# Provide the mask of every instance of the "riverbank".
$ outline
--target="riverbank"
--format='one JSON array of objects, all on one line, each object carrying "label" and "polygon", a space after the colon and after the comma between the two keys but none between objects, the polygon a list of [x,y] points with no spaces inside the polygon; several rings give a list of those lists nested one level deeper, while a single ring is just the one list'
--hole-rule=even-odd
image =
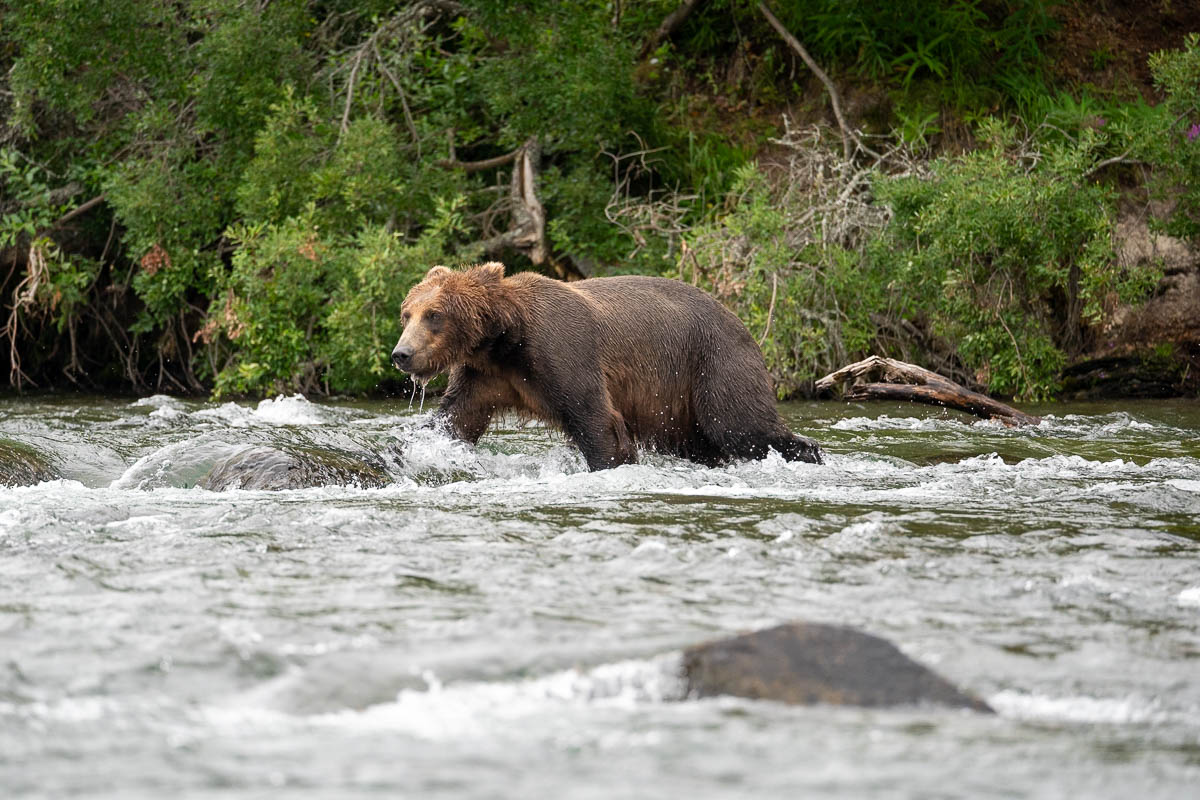
[{"label": "riverbank", "polygon": [[10,387],[257,396],[368,393],[393,375],[387,360],[405,291],[433,264],[496,260],[566,279],[628,273],[671,275],[700,284],[734,310],[762,344],[781,397],[803,397],[816,377],[873,353],[922,364],[973,388],[1026,400],[1100,393],[1195,394],[1195,271],[1176,273],[1156,245],[1166,235],[1194,248],[1200,231],[1200,14],[1190,4],[1109,2],[1101,15],[1087,4],[1026,0],[1002,4],[936,0],[848,4],[816,0],[779,4],[655,0],[630,8],[536,0],[504,14],[491,2],[384,1],[367,8],[352,4],[199,2],[159,5],[121,0],[104,11],[25,2],[3,12],[0,24],[0,341]]}]

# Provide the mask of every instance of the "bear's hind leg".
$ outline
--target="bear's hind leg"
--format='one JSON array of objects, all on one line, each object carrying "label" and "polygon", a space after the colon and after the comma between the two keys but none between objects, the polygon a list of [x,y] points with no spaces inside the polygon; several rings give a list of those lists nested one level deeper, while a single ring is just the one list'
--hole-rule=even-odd
[{"label": "bear's hind leg", "polygon": [[761,357],[750,340],[744,353],[719,356],[707,359],[703,373],[705,378],[694,394],[697,423],[703,433],[725,460],[760,460],[766,457],[770,449],[775,449],[787,460],[822,464],[820,449],[815,441],[792,433],[779,415]]},{"label": "bear's hind leg", "polygon": [[737,427],[715,431],[711,430],[707,433],[726,460],[760,460],[766,458],[770,449],[778,451],[787,461],[799,461],[817,464],[823,463],[820,446],[811,439],[794,434],[786,430],[757,430],[752,427]]},{"label": "bear's hind leg", "polygon": [[816,464],[823,464],[823,457],[819,446],[815,440],[788,432],[771,439],[770,446],[778,451],[787,461],[799,461]]}]

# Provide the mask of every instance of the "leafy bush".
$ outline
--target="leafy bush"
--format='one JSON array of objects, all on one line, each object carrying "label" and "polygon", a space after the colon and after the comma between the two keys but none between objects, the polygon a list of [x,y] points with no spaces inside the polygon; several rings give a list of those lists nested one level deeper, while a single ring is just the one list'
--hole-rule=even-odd
[{"label": "leafy bush", "polygon": [[873,314],[887,304],[879,276],[864,268],[860,253],[870,237],[884,225],[881,210],[870,203],[868,188],[852,165],[842,161],[814,138],[790,132],[776,143],[790,154],[786,169],[770,174],[750,164],[739,168],[723,209],[712,222],[696,228],[686,239],[688,245],[679,261],[677,277],[695,283],[724,301],[746,324],[759,341],[780,397],[810,392],[813,380],[866,353],[875,337]]},{"label": "leafy bush", "polygon": [[889,277],[902,316],[929,318],[936,332],[955,344],[958,354],[989,390],[1031,399],[1051,396],[1067,356],[1081,350],[1089,325],[1100,321],[1105,308],[1120,300],[1139,299],[1158,276],[1147,270],[1128,275],[1119,271],[1112,253],[1111,195],[1108,189],[1082,179],[1094,159],[1094,138],[1040,152],[1016,149],[1010,132],[993,123],[990,145],[961,157],[934,161],[930,178],[883,178],[875,185],[880,200],[890,206],[894,216],[885,234],[870,246],[874,268]]},{"label": "leafy bush", "polygon": [[[1000,99],[1015,100],[1010,90],[1031,75],[1035,84],[1044,87],[1040,74],[1043,43],[1056,26],[1050,12],[1053,0],[1018,0],[1001,4],[984,4],[976,0],[796,0],[772,5],[783,24],[796,33],[819,63],[893,85],[903,97],[923,81],[936,85],[941,101],[964,109],[989,106]],[[765,26],[755,0],[722,0],[705,4],[689,20],[681,36],[687,53],[702,53],[740,48],[746,30]],[[790,59],[772,59],[779,80],[790,71]],[[767,27],[763,38],[774,47],[784,49]]]},{"label": "leafy bush", "polygon": [[[1048,96],[1040,66],[1051,0],[986,3],[970,0],[805,0],[771,5],[836,77],[849,72],[891,95],[900,146],[936,146],[950,104],[972,123],[998,106],[1047,122],[1021,147],[1013,137],[976,155],[938,162],[929,180],[877,178],[879,196],[895,207],[891,227],[862,165],[842,162],[821,142],[778,133],[776,111],[796,99],[796,60],[751,0],[705,2],[644,61],[635,55],[678,0],[637,3],[475,0],[432,4],[413,0],[182,0],[173,3],[45,1],[0,8],[0,251],[13,267],[2,288],[13,300],[1,334],[33,375],[107,376],[142,389],[157,387],[224,392],[368,390],[386,378],[396,310],[406,288],[433,262],[472,259],[500,247],[513,216],[509,165],[467,169],[464,162],[493,160],[537,136],[543,158],[537,182],[553,264],[583,264],[600,274],[670,270],[717,293],[751,325],[783,394],[803,391],[812,378],[877,345],[878,331],[911,319],[941,331],[991,388],[1034,397],[1050,391],[1053,372],[1106,305],[1145,286],[1146,276],[1116,274],[1107,255],[1107,197],[1089,178],[1101,162],[1149,161],[1162,194],[1181,198],[1169,230],[1195,238],[1200,232],[1200,37],[1151,64],[1166,101],[1158,107],[1081,93]],[[766,164],[781,151],[790,159],[785,177]],[[511,250],[503,255],[517,269],[533,265]],[[76,340],[94,350],[81,363]]]},{"label": "leafy bush", "polygon": [[417,241],[407,244],[384,226],[366,226],[353,236],[328,235],[316,224],[317,212],[313,204],[284,222],[234,226],[228,233],[237,245],[232,269],[221,281],[202,333],[211,349],[225,352],[224,362],[215,373],[216,394],[371,390],[392,373],[389,356],[399,332],[400,306],[407,292],[433,264],[444,262],[452,240],[462,230],[461,199],[443,205]]},{"label": "leafy bush", "polygon": [[1183,49],[1176,51],[1162,51],[1151,56],[1150,65],[1156,84],[1165,97],[1162,107],[1165,112],[1144,140],[1146,157],[1161,170],[1159,189],[1165,193],[1178,193],[1178,202],[1167,228],[1172,233],[1200,243],[1200,32],[1187,35]]}]

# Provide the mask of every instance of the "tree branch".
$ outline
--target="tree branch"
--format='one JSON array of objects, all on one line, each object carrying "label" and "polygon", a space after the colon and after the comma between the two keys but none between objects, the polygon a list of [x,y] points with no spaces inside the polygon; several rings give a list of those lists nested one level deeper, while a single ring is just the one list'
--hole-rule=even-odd
[{"label": "tree branch", "polygon": [[417,158],[421,158],[421,146],[413,117],[404,92],[397,78],[386,64],[378,47],[377,41],[372,40],[371,44],[380,68],[388,78],[396,90],[400,99],[406,123],[415,145]]},{"label": "tree branch", "polygon": [[525,145],[522,146],[511,152],[500,156],[473,162],[462,162],[453,158],[438,161],[436,165],[450,169],[460,169],[469,173],[488,169],[512,163],[525,150]]},{"label": "tree branch", "polygon": [[101,194],[90,199],[58,219],[47,228],[45,232],[49,232],[55,230],[73,219],[85,213],[106,200],[106,193]]},{"label": "tree branch", "polygon": [[865,360],[848,365],[818,380],[814,387],[821,393],[831,392],[836,385],[843,385],[843,398],[847,400],[898,400],[943,406],[967,412],[986,419],[995,419],[1008,426],[1037,425],[1041,420],[982,394],[967,389],[942,376],[918,366],[888,358],[871,356]]},{"label": "tree branch", "polygon": [[772,321],[776,300],[778,271],[772,273],[772,292],[769,305],[766,323],[762,335],[758,341],[760,347],[764,344],[769,333]]},{"label": "tree branch", "polygon": [[757,8],[784,40],[801,58],[809,68],[825,86],[829,94],[834,115],[841,132],[843,142],[844,158],[848,161],[851,157],[851,143],[852,139],[856,145],[872,155],[880,157],[865,147],[850,128],[842,113],[840,96],[833,82],[815,61],[797,38],[789,32],[767,6],[764,2],[760,2]]},{"label": "tree branch", "polygon": [[357,52],[354,62],[348,81],[346,100],[339,133],[339,138],[347,132],[355,86],[356,76],[364,58],[366,51],[364,47]]},{"label": "tree branch", "polygon": [[643,60],[656,50],[662,41],[668,38],[686,19],[702,0],[682,0],[679,6],[666,17],[659,26],[644,43],[637,56],[638,61]]}]

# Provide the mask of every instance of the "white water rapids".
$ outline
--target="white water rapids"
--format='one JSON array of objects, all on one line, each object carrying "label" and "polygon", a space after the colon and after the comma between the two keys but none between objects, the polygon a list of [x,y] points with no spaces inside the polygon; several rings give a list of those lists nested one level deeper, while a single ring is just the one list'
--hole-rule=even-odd
[{"label": "white water rapids", "polygon": [[[299,397],[217,405],[156,396],[144,399],[12,398],[0,405],[0,436],[45,452],[63,479],[0,491],[0,789],[5,797],[813,797],[1193,797],[1200,782],[1200,404],[1138,401],[1126,407],[1048,406],[1042,426],[1016,431],[941,411],[894,405],[795,404],[782,408],[792,428],[826,446],[826,466],[768,460],[711,469],[646,453],[640,463],[592,474],[562,437],[538,425],[501,424],[474,448],[422,427],[405,402],[315,403]],[[678,651],[691,643],[791,620],[847,624],[881,636],[997,708],[997,717],[934,709],[797,708],[740,699],[683,700]],[[387,486],[213,492],[195,487],[213,464],[252,445],[325,449],[378,461],[390,478]]]}]

